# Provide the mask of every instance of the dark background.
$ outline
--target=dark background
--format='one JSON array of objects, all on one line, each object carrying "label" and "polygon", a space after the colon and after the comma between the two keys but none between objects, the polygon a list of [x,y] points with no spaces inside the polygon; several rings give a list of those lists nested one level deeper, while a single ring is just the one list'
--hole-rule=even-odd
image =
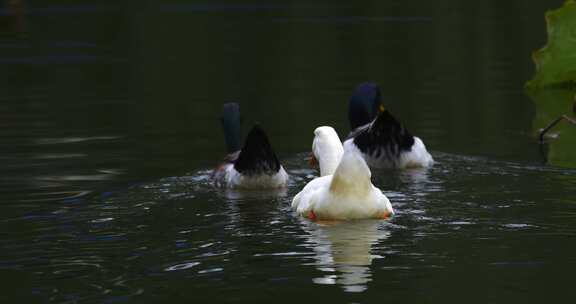
[{"label": "dark background", "polygon": [[[233,100],[241,102],[246,130],[255,120],[263,123],[280,155],[308,150],[312,129],[321,124],[333,125],[343,134],[347,133],[346,108],[351,89],[361,81],[372,80],[382,85],[386,106],[406,123],[413,132],[423,138],[432,150],[523,160],[534,160],[532,132],[533,106],[523,91],[523,83],[533,75],[531,52],[545,44],[544,11],[561,5],[562,1],[533,2],[523,1],[440,1],[341,1],[319,2],[297,1],[253,2],[132,1],[119,4],[113,1],[30,1],[25,3],[25,33],[3,32],[0,47],[0,96],[2,132],[0,140],[7,164],[32,164],[34,154],[54,152],[90,152],[82,158],[66,160],[68,169],[87,174],[97,168],[117,168],[137,178],[181,173],[213,165],[224,150],[218,120],[222,102]],[[116,138],[85,141],[76,145],[38,145],[44,139],[76,137],[89,138],[102,136]],[[58,166],[62,160],[54,160],[48,167]],[[8,179],[18,179],[19,170]],[[44,170],[40,164],[34,170]]]}]

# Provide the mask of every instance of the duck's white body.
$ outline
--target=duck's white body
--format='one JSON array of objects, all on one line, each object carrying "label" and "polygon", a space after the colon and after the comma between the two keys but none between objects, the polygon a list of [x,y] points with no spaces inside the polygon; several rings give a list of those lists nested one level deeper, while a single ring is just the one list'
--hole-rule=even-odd
[{"label": "duck's white body", "polygon": [[223,188],[234,189],[272,189],[281,188],[286,186],[289,178],[273,150],[266,134],[262,128],[258,125],[253,126],[245,139],[244,145],[240,150],[240,120],[239,105],[236,103],[228,103],[224,105],[222,120],[227,149],[230,153],[224,158],[224,163],[214,170],[213,174],[213,178],[216,185]]},{"label": "duck's white body", "polygon": [[355,88],[349,102],[349,108],[348,115],[352,131],[348,138],[354,138],[355,145],[359,148],[368,164],[372,168],[405,168],[428,167],[433,164],[433,160],[421,139],[412,135],[401,122],[396,119],[382,104],[380,88],[376,83],[367,82],[359,85]]},{"label": "duck's white body", "polygon": [[425,168],[433,165],[434,161],[421,139],[412,135],[389,113],[386,111],[379,113],[377,117],[370,123],[360,127],[351,132],[347,140],[359,149],[367,163],[372,168]]},{"label": "duck's white body", "polygon": [[434,161],[431,155],[427,150],[422,140],[415,136],[414,139],[414,143],[410,151],[402,152],[399,158],[397,167],[402,168],[416,168],[421,167],[425,168],[433,165]]},{"label": "duck's white body", "polygon": [[287,184],[289,176],[282,166],[281,166],[279,171],[273,174],[264,174],[244,175],[237,171],[232,163],[228,163],[221,166],[215,173],[216,177],[217,186],[230,189],[273,189],[285,187]]},{"label": "duck's white body", "polygon": [[[326,220],[345,220],[375,218],[387,218],[393,214],[392,206],[386,196],[377,188],[371,184],[371,173],[358,148],[350,141],[345,142],[341,159],[332,175],[327,175],[314,179],[305,186],[302,191],[295,196],[292,202],[292,207],[299,214],[313,219]],[[322,165],[326,166],[326,161],[322,162],[323,157],[336,146],[334,141],[329,141],[324,149],[315,149],[314,151],[324,151],[324,154],[315,155],[320,163],[322,172]],[[332,162],[327,163],[332,166]]]},{"label": "duck's white body", "polygon": [[[409,151],[402,151],[398,156],[390,157],[383,152],[377,153],[362,153],[368,165],[372,168],[397,168],[401,169],[410,168],[426,168],[432,166],[434,162],[433,158],[426,148],[422,140],[418,137],[414,137],[414,142]],[[353,142],[352,138],[347,140]]]}]

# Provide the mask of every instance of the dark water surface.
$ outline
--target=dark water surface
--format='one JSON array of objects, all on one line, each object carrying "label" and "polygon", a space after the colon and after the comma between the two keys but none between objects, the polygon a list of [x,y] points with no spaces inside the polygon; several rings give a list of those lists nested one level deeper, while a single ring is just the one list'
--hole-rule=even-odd
[{"label": "dark water surface", "polygon": [[[531,51],[545,44],[544,11],[561,6],[562,1],[334,1],[236,2],[134,1],[121,4],[111,1],[27,1],[23,30],[0,26],[0,278],[2,303],[41,302],[73,303],[152,302],[315,302],[358,303],[394,302],[419,303],[503,303],[569,301],[576,262],[576,170],[545,165],[533,134],[534,106],[523,90],[523,83],[532,76]],[[316,174],[304,162],[316,125],[330,124],[346,135],[347,99],[354,85],[370,79],[383,86],[386,106],[425,141],[438,163],[429,170],[373,172],[375,183],[390,199],[398,214],[391,222],[361,221],[325,226],[299,219],[288,209],[292,196]],[[292,178],[289,189],[278,193],[260,192],[236,193],[212,188],[208,172],[225,153],[218,118],[222,102],[240,100],[246,128],[257,120],[264,126]],[[8,9],[0,10],[0,25],[12,22]]]}]

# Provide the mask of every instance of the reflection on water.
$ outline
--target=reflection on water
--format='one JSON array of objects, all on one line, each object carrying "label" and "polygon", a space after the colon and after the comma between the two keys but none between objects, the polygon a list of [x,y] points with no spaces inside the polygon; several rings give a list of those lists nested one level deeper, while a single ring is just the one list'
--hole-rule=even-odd
[{"label": "reflection on water", "polygon": [[[74,298],[96,301],[121,296],[131,300],[162,299],[176,293],[191,299],[213,293],[245,301],[266,298],[266,294],[250,292],[255,288],[274,290],[277,296],[288,297],[295,292],[337,296],[342,292],[370,301],[381,298],[377,293],[385,291],[389,298],[420,302],[419,286],[434,286],[439,280],[451,285],[460,285],[461,272],[477,273],[477,277],[467,277],[471,284],[484,284],[485,289],[498,293],[499,284],[535,287],[536,277],[524,272],[538,266],[545,275],[553,275],[555,270],[546,266],[548,258],[569,263],[571,255],[564,238],[576,235],[576,205],[567,198],[574,190],[574,171],[439,153],[433,153],[439,163],[426,171],[378,170],[375,174],[375,184],[385,191],[398,213],[391,221],[372,220],[343,222],[329,225],[315,223],[299,217],[290,210],[291,197],[313,176],[300,155],[284,160],[291,169],[292,185],[283,193],[252,192],[241,195],[212,187],[209,170],[196,171],[186,175],[137,184],[130,187],[81,195],[70,193],[51,194],[75,197],[7,221],[0,221],[0,227],[20,227],[22,242],[0,241],[4,249],[2,267],[33,273],[38,295],[58,301]],[[526,279],[507,280],[507,275],[526,275]],[[460,296],[466,296],[466,288],[451,291]],[[489,267],[491,280],[481,274]],[[563,250],[548,251],[561,245]],[[449,275],[452,270],[460,275]]]},{"label": "reflection on water", "polygon": [[278,188],[280,189],[260,190],[252,190],[244,191],[232,189],[222,189],[222,191],[218,194],[221,195],[232,204],[236,201],[241,200],[252,199],[256,198],[260,199],[268,197],[270,198],[281,197],[286,197],[288,192],[288,188]]},{"label": "reflection on water", "polygon": [[381,257],[372,254],[372,245],[385,239],[389,236],[390,232],[386,230],[386,222],[375,220],[367,220],[346,222],[330,224],[317,224],[303,219],[302,224],[305,231],[309,234],[308,245],[312,247],[316,255],[315,266],[326,275],[312,280],[318,284],[340,284],[347,292],[364,292],[367,288],[367,283],[371,281],[371,266],[373,259]]},{"label": "reflection on water", "polygon": [[104,141],[115,140],[120,138],[122,137],[116,136],[94,136],[90,137],[75,137],[53,138],[42,138],[34,140],[35,144],[43,145],[48,144],[46,145],[55,144],[61,144],[78,143],[88,141],[93,141],[106,140]]}]

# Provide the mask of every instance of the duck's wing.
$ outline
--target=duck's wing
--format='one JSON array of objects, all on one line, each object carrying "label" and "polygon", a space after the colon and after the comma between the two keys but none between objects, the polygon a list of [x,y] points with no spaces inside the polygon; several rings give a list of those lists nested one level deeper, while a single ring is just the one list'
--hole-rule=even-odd
[{"label": "duck's wing", "polygon": [[368,124],[363,125],[359,127],[358,127],[350,132],[345,140],[357,137],[360,134],[367,131],[365,130],[370,127],[371,123],[366,123]]},{"label": "duck's wing", "polygon": [[374,186],[373,187],[373,192],[374,194],[377,198],[377,204],[381,212],[382,211],[386,211],[390,213],[392,215],[394,215],[394,211],[390,201],[389,200],[380,189]]},{"label": "duck's wing", "polygon": [[326,175],[328,176],[318,177],[311,181],[294,197],[291,205],[292,209],[296,210],[300,214],[304,214],[313,208],[313,202],[312,198],[314,194],[322,189],[328,189],[329,186],[332,179],[332,175]]},{"label": "duck's wing", "polygon": [[226,155],[223,160],[224,163],[233,163],[237,160],[240,153],[240,151],[237,151]]}]

